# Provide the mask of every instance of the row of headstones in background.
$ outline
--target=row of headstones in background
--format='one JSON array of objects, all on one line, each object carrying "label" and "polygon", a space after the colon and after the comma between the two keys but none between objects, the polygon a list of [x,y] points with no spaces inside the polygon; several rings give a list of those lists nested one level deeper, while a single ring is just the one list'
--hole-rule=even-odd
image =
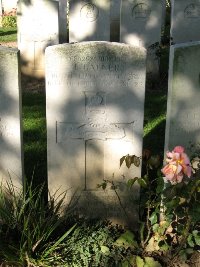
[{"label": "row of headstones in background", "polygon": [[[48,47],[46,51],[46,96],[48,177],[49,190],[53,195],[59,188],[63,191],[67,190],[67,204],[75,202],[80,214],[93,218],[97,217],[106,218],[119,223],[132,223],[132,228],[138,217],[138,207],[139,189],[136,185],[131,194],[126,185],[127,179],[133,176],[139,177],[141,173],[141,167],[131,167],[129,172],[125,164],[119,169],[120,158],[128,154],[142,156],[143,123],[146,67],[146,52],[144,48],[109,42],[82,42],[74,44],[65,44]],[[108,179],[115,184],[123,206],[129,219],[125,215],[114,190],[110,188],[106,190],[97,189],[97,185],[102,183],[104,179]]]},{"label": "row of headstones in background", "polygon": [[43,0],[32,0],[30,4],[30,2],[22,0],[18,2],[17,15],[18,13],[18,47],[20,51],[21,59],[21,69],[24,74],[41,78],[44,77],[44,52],[46,47],[50,45],[54,45],[59,43],[59,2],[55,1]]},{"label": "row of headstones in background", "polygon": [[[161,33],[161,28],[163,23],[162,16],[165,5],[165,0],[143,0],[142,2],[138,0],[130,1],[125,0],[121,1],[95,0],[90,1],[78,0],[71,0],[69,3],[69,42],[92,41],[110,41],[110,37],[117,39],[117,35],[120,35],[118,42],[134,45],[143,46],[147,48],[155,43],[160,43]],[[23,73],[34,76],[40,77],[44,76],[44,49],[48,46],[60,43],[66,42],[66,23],[66,0],[55,1],[43,0],[34,0],[30,2],[20,0],[18,4],[18,47],[20,50],[22,58],[22,69]],[[158,73],[158,60],[155,54],[155,49],[148,49],[148,55],[147,68],[148,72],[154,72]],[[115,36],[111,35],[110,28],[115,31]],[[121,23],[119,16],[120,10],[121,5]]]},{"label": "row of headstones in background", "polygon": [[182,43],[192,41],[199,41],[200,39],[200,33],[199,29],[200,21],[200,0],[172,0],[171,3],[171,42],[174,44]]},{"label": "row of headstones in background", "polygon": [[[102,191],[96,189],[97,184],[102,182],[103,178],[113,180],[118,186],[123,206],[132,221],[137,220],[137,210],[138,188],[134,188],[134,201],[129,199],[130,195],[126,192],[124,184],[128,177],[140,176],[140,168],[132,168],[128,173],[125,165],[119,170],[119,160],[123,155],[130,154],[141,155],[142,145],[142,133],[144,106],[145,76],[145,63],[146,53],[142,48],[121,44],[114,44],[106,42],[88,42],[77,44],[68,44],[48,47],[46,58],[46,75],[48,150],[48,164],[49,186],[52,193],[59,189],[63,190],[68,189],[68,201],[74,193],[78,193],[73,200],[78,202],[80,212],[91,217],[100,216],[123,222],[124,214],[113,190]],[[168,99],[165,150],[171,149],[176,145],[183,145],[188,149],[192,143],[195,149],[199,149],[200,137],[199,125],[200,108],[199,104],[200,94],[199,68],[200,48],[200,42],[172,45],[170,55],[169,88]],[[12,179],[13,184],[18,186],[22,180],[23,172],[22,136],[21,119],[21,95],[19,61],[19,53],[16,49],[0,47],[0,99],[1,103],[0,130],[0,170],[1,180]]]},{"label": "row of headstones in background", "polygon": [[20,75],[19,52],[17,49],[0,46],[0,183],[5,183],[11,179],[14,186],[21,188],[23,173],[23,160],[22,137],[22,119],[21,90]]}]

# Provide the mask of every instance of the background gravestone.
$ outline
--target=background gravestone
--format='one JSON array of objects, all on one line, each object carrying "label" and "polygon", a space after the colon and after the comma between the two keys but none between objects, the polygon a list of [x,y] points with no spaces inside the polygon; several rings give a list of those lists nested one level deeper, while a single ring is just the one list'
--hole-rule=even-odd
[{"label": "background gravestone", "polygon": [[[105,42],[85,42],[78,44],[69,44],[53,46],[46,49],[46,85],[47,127],[48,173],[49,192],[53,193],[59,188],[66,191],[70,201],[74,193],[80,194],[79,207],[80,212],[91,217],[105,217],[123,222],[126,220],[116,195],[111,189],[105,192],[101,189],[97,189],[97,184],[103,183],[103,179],[110,179],[120,186],[119,194],[122,198],[122,202],[132,220],[136,221],[137,215],[137,206],[135,202],[138,198],[138,188],[134,188],[133,196],[126,192],[125,182],[128,178],[141,175],[141,168],[133,167],[128,171],[126,165],[119,168],[120,158],[128,154],[141,156],[142,152],[143,120],[145,84],[145,63],[146,53],[145,49],[121,44]],[[134,198],[130,200],[131,195]]]},{"label": "background gravestone", "polygon": [[166,132],[165,137],[165,150],[171,149],[177,145],[182,145],[186,147],[186,148],[190,148],[191,143],[194,143],[195,148],[199,148],[200,144],[200,107],[199,103],[200,95],[200,60],[199,62],[200,54],[200,42],[195,42],[193,43],[176,45],[171,47],[170,56],[169,83],[168,101],[167,112]]},{"label": "background gravestone", "polygon": [[59,0],[59,43],[66,43],[68,41],[67,34],[67,0]]},{"label": "background gravestone", "polygon": [[121,0],[111,0],[110,18],[110,41],[113,42],[119,42],[120,23],[120,16]]},{"label": "background gravestone", "polygon": [[47,0],[33,0],[30,2],[22,0],[18,2],[18,8],[17,12],[18,16],[18,47],[20,51],[22,68],[22,72],[25,74],[40,78],[44,76],[44,51],[47,46],[59,43],[59,25],[58,14],[59,4],[57,1]]},{"label": "background gravestone", "polygon": [[110,41],[110,0],[93,0],[89,1],[79,0],[70,0],[69,3],[69,42],[92,41]]},{"label": "background gravestone", "polygon": [[[165,1],[157,0],[142,0],[144,1],[136,0],[122,0],[121,14],[120,35],[120,42],[132,45],[142,46],[148,48],[147,63],[147,72],[156,77],[159,73],[159,60],[156,54],[156,50],[161,39],[161,30],[163,23],[163,17],[162,19],[163,12],[163,8],[165,5]],[[154,45],[157,44],[157,46]]]},{"label": "background gravestone", "polygon": [[11,178],[13,185],[22,187],[23,169],[23,163],[22,140],[22,133],[21,110],[21,91],[20,82],[19,59],[19,51],[16,49],[0,46],[0,152],[0,182],[4,181],[10,181]]},{"label": "background gravestone", "polygon": [[200,0],[173,0],[171,4],[172,5],[171,10],[171,38],[173,43],[180,43],[192,41],[199,41],[200,39],[199,24],[200,26]]}]

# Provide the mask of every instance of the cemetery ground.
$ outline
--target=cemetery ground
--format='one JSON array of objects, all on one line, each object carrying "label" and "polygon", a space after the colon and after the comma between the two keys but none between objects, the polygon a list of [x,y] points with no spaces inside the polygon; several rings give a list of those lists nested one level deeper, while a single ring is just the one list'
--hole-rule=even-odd
[{"label": "cemetery ground", "polygon": [[[144,153],[144,166],[143,171],[146,175],[137,180],[141,187],[142,196],[140,217],[141,223],[137,231],[112,225],[108,222],[78,218],[73,212],[73,207],[69,207],[65,213],[60,213],[63,199],[58,203],[54,202],[58,196],[52,196],[47,203],[46,198],[42,197],[47,194],[45,185],[47,181],[46,136],[46,125],[45,86],[44,81],[22,76],[22,93],[24,154],[26,181],[26,194],[15,192],[14,187],[10,183],[6,194],[0,191],[0,262],[4,266],[26,266],[30,267],[51,266],[88,267],[92,266],[107,267],[136,267],[174,267],[181,263],[183,267],[197,267],[198,251],[200,243],[199,231],[200,227],[197,215],[199,208],[199,184],[194,181],[182,185],[170,186],[163,191],[163,186],[160,174],[164,147],[165,122],[167,95],[167,80],[168,58],[165,50],[161,58],[163,66],[161,78],[153,84],[148,83],[145,100],[144,137],[143,143]],[[166,219],[159,222],[161,199],[161,190],[166,198]],[[0,33],[0,44],[11,42],[16,43],[15,37],[7,38],[3,29]],[[107,181],[101,185],[105,187],[111,181]],[[129,186],[137,181],[130,179]],[[183,212],[188,214],[183,220],[182,216]],[[128,167],[130,162],[128,157],[126,163]],[[176,218],[172,218],[172,214],[176,214]]]}]

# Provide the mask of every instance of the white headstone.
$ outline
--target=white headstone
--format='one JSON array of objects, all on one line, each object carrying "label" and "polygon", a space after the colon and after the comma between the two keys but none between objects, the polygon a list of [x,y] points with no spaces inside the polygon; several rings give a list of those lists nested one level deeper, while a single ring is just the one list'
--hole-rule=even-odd
[{"label": "white headstone", "polygon": [[44,51],[47,46],[54,45],[59,43],[59,27],[58,14],[59,4],[57,1],[47,0],[32,0],[31,3],[24,1],[19,1],[18,4],[18,47],[20,51],[22,68],[22,73],[36,77],[44,77]]},{"label": "white headstone", "polygon": [[0,152],[0,182],[4,182],[12,180],[13,186],[22,187],[23,171],[23,163],[22,140],[22,132],[21,109],[21,92],[20,81],[19,58],[19,51],[16,49],[0,46]]},{"label": "white headstone", "polygon": [[200,54],[200,42],[191,43],[183,44],[176,45],[171,47],[170,54],[169,84],[168,98],[167,115],[166,129],[165,142],[165,150],[171,149],[177,145],[181,145],[186,147],[188,152],[191,144],[193,144],[195,148],[200,148],[200,107],[199,103],[200,95],[200,60],[199,62]]},{"label": "white headstone", "polygon": [[192,41],[199,41],[200,39],[200,33],[199,29],[200,21],[200,0],[173,0],[171,4],[172,5],[171,10],[171,39],[174,44],[176,43],[180,43]]},{"label": "white headstone", "polygon": [[163,22],[162,18],[164,1],[162,0],[142,0],[144,1],[136,0],[122,0],[121,14],[120,37],[120,42],[132,45],[142,46],[148,48],[147,65],[147,72],[152,74],[152,76],[157,75],[159,71],[159,60],[156,56],[156,49],[158,48],[155,44],[159,45],[161,38],[161,30]]},{"label": "white headstone", "polygon": [[[85,42],[78,44],[67,44],[50,47],[46,49],[46,86],[48,161],[48,175],[50,192],[54,193],[57,189],[68,190],[69,201],[77,190],[80,194],[79,207],[82,213],[91,217],[100,216],[114,219],[125,220],[124,213],[120,210],[120,206],[115,192],[110,189],[105,192],[101,189],[97,189],[97,184],[102,183],[103,179],[113,180],[115,184],[120,186],[119,194],[122,198],[122,202],[134,222],[137,217],[135,200],[130,201],[124,184],[128,178],[141,175],[141,168],[132,167],[130,173],[125,165],[119,169],[120,158],[126,154],[141,156],[142,152],[143,120],[145,85],[145,65],[146,53],[145,49],[121,44],[105,42]],[[133,199],[138,199],[138,188],[133,192]]]},{"label": "white headstone", "polygon": [[69,3],[69,42],[92,41],[110,41],[110,0],[94,0],[90,1],[80,0],[70,0]]}]

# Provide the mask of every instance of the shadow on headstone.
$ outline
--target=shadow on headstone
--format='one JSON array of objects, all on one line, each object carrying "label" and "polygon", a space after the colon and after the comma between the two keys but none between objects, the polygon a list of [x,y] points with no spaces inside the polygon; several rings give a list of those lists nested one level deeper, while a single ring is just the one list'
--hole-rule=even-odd
[{"label": "shadow on headstone", "polygon": [[[59,188],[68,192],[68,200],[76,190],[81,197],[80,210],[84,211],[87,207],[90,197],[93,208],[85,213],[92,213],[96,216],[101,216],[105,212],[106,216],[115,217],[119,219],[123,218],[122,211],[119,207],[115,207],[117,199],[112,190],[97,189],[97,185],[105,179],[114,180],[114,183],[124,185],[117,190],[127,210],[132,216],[131,225],[137,224],[137,215],[138,203],[136,204],[138,198],[139,190],[137,186],[130,190],[123,191],[122,189],[128,178],[141,175],[141,168],[132,167],[128,170],[126,166],[119,167],[121,157],[127,154],[141,156],[142,152],[143,119],[144,107],[145,79],[145,69],[146,49],[121,44],[105,42],[82,42],[82,43],[53,46],[46,49],[46,69],[47,123],[48,169],[48,180],[50,192],[54,192]],[[127,204],[127,198],[133,197],[136,201]],[[95,210],[95,206],[99,207],[101,202],[103,208]],[[127,223],[125,217],[123,223]],[[115,208],[118,210],[115,215]]]}]

